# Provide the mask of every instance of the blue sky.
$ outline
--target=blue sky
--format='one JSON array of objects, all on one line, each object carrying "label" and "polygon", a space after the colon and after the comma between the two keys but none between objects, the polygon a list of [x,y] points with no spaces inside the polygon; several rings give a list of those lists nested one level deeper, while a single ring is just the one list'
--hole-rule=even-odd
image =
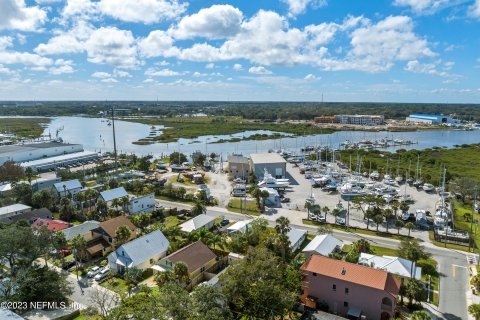
[{"label": "blue sky", "polygon": [[229,100],[320,101],[336,101],[480,103],[480,0],[263,0],[259,1],[159,0],[0,0],[0,100]]}]

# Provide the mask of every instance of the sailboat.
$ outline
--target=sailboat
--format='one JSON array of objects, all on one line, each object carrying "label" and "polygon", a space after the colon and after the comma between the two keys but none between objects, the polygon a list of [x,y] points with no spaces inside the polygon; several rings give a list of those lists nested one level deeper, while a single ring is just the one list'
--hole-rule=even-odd
[{"label": "sailboat", "polygon": [[397,170],[397,177],[396,175],[395,181],[399,184],[401,184],[403,181],[403,177],[400,173],[399,169],[400,163],[400,158],[398,159]]},{"label": "sailboat", "polygon": [[[418,154],[417,163],[416,173],[415,182],[414,180],[413,184],[415,187],[419,187],[423,184],[423,180],[421,178],[421,169],[419,165],[419,156]],[[420,176],[419,174],[420,172]]]},{"label": "sailboat", "polygon": [[408,173],[406,182],[411,185],[411,183],[412,185],[414,181],[413,179],[410,175],[411,165],[411,161],[410,159],[409,164]]}]

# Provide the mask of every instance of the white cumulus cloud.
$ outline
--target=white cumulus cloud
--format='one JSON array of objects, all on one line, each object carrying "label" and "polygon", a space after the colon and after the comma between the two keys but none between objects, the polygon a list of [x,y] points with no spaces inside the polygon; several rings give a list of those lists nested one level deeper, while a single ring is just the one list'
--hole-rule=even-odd
[{"label": "white cumulus cloud", "polygon": [[135,40],[130,30],[121,30],[115,27],[101,27],[103,28],[96,29],[85,43],[85,47],[88,55],[88,61],[98,64],[109,64],[124,67],[134,67],[137,63],[137,49],[135,45]]},{"label": "white cumulus cloud", "polygon": [[238,33],[243,19],[243,13],[238,9],[230,5],[214,5],[210,7],[202,9],[197,13],[184,17],[175,28],[171,29],[170,32],[175,38],[182,39],[186,39],[198,37],[204,37],[210,39],[220,39],[230,37]]},{"label": "white cumulus cloud", "polygon": [[184,12],[187,7],[187,3],[180,3],[176,0],[101,0],[98,4],[98,8],[101,13],[126,22],[140,22],[148,24],[157,23],[163,20],[176,18]]},{"label": "white cumulus cloud", "polygon": [[248,72],[254,74],[265,75],[272,74],[272,71],[269,70],[262,66],[255,66],[250,68],[249,68]]},{"label": "white cumulus cloud", "polygon": [[24,31],[35,31],[38,27],[42,26],[47,19],[47,12],[37,6],[27,6],[24,0],[0,0],[0,29],[12,29]]}]

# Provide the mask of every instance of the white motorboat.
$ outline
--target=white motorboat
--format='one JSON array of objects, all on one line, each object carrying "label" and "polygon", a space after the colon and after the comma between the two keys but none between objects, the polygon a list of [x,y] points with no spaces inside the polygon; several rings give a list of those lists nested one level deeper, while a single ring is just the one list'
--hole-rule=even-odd
[{"label": "white motorboat", "polygon": [[391,179],[384,179],[382,182],[387,185],[394,186],[398,185],[397,184],[395,180]]},{"label": "white motorboat", "polygon": [[418,179],[414,181],[413,184],[415,187],[421,187],[423,184],[423,180],[419,179]]},{"label": "white motorboat", "polygon": [[400,196],[400,201],[409,202],[413,202],[413,199],[411,195],[407,194],[404,194]]},{"label": "white motorboat", "polygon": [[370,178],[374,180],[378,180],[380,177],[380,175],[378,171],[374,171],[370,174]]},{"label": "white motorboat", "polygon": [[390,194],[386,194],[381,197],[385,200],[386,203],[390,203],[394,198],[394,196]]},{"label": "white motorboat", "polygon": [[277,189],[287,188],[290,184],[289,179],[278,179],[274,178],[265,168],[264,176],[263,180],[258,183],[258,187],[263,187]]},{"label": "white motorboat", "polygon": [[395,178],[395,181],[399,184],[401,184],[403,181],[403,176],[399,175]]},{"label": "white motorboat", "polygon": [[432,184],[426,183],[422,186],[422,187],[424,191],[429,192],[431,192],[435,190],[435,188]]}]

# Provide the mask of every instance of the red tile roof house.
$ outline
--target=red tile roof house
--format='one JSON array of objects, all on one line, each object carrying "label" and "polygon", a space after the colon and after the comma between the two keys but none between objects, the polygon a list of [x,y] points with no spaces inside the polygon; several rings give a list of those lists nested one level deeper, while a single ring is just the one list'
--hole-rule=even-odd
[{"label": "red tile roof house", "polygon": [[64,221],[60,220],[42,219],[40,219],[42,218],[38,219],[32,224],[32,228],[38,228],[43,226],[47,227],[48,230],[53,231],[60,231],[65,229],[69,227],[71,225],[70,224]]},{"label": "red tile roof house", "polygon": [[385,271],[316,255],[312,255],[301,267],[303,279],[302,284],[303,294],[299,297],[305,307],[315,309],[323,303],[328,305],[329,312],[353,319],[387,319],[394,318],[397,298],[400,286],[400,282],[391,274]]}]

